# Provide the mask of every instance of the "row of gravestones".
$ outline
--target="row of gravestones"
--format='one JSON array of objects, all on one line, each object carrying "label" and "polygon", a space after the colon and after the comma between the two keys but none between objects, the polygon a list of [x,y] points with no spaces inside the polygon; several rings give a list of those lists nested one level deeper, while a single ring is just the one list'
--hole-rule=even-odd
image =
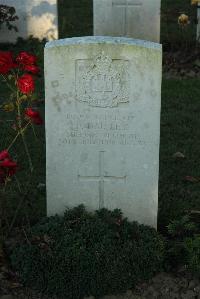
[{"label": "row of gravestones", "polygon": [[[160,0],[93,0],[94,22],[94,35],[119,36],[124,36],[159,42],[160,32]],[[49,40],[58,38],[57,0],[0,0],[0,4],[10,5],[15,7],[16,13],[20,18],[14,22],[18,29],[17,33],[13,31],[8,31],[6,26],[1,29],[0,42],[15,42],[18,37],[28,38],[31,35],[40,39],[45,38]]]},{"label": "row of gravestones", "polygon": [[[155,227],[157,226],[158,192],[159,147],[162,49],[161,44],[124,37],[94,36],[51,41],[46,44],[45,51],[45,82],[46,160],[47,214],[63,213],[67,206],[69,208],[83,203],[89,210],[93,210],[104,207],[110,209],[120,208],[129,219]],[[159,0],[94,0],[95,18],[95,34],[102,34],[106,30],[104,35],[109,34],[108,29],[113,30],[110,35],[116,35],[119,28],[120,35],[132,35],[132,31],[147,39],[158,39],[159,31]],[[46,6],[47,2],[37,0],[38,6]],[[32,5],[35,1],[20,1],[20,3]],[[34,18],[39,18],[36,7]],[[55,11],[56,7],[52,0],[51,5]],[[135,21],[131,14],[135,15]]]}]

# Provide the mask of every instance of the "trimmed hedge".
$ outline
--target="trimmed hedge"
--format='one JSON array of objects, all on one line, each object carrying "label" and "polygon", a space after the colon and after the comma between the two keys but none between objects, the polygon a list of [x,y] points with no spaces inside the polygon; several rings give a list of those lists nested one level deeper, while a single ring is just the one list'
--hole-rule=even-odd
[{"label": "trimmed hedge", "polygon": [[200,224],[199,219],[194,219],[196,218],[192,215],[186,215],[177,220],[172,221],[168,226],[168,238],[166,244],[166,253],[165,262],[164,262],[166,270],[173,270],[178,268],[183,265],[195,276],[200,277]]},{"label": "trimmed hedge", "polygon": [[193,237],[195,238],[189,238],[185,240],[185,245],[187,256],[187,264],[190,271],[195,275],[199,277],[200,277],[200,235],[197,235]]},{"label": "trimmed hedge", "polygon": [[125,218],[123,218],[120,210],[109,211],[104,209],[91,213],[87,212],[83,205],[66,211],[63,217],[57,216],[46,218],[34,227],[27,234],[26,240],[15,249],[11,257],[12,264],[19,274],[23,283],[41,292],[44,292],[49,295],[56,295],[60,298],[77,299],[92,295],[98,297],[108,294],[115,294],[126,291],[130,288],[134,287],[137,282],[151,278],[157,272],[161,270],[163,262],[164,250],[164,242],[157,232],[152,228],[129,221]]}]

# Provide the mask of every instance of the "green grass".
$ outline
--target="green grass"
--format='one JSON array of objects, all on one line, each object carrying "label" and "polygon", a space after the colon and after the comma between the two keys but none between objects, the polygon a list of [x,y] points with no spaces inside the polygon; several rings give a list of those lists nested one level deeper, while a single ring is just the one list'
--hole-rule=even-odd
[{"label": "green grass", "polygon": [[[170,220],[180,217],[186,210],[195,209],[199,209],[200,183],[192,183],[184,181],[184,176],[189,176],[200,177],[199,163],[200,144],[199,116],[200,108],[200,90],[199,88],[200,80],[190,79],[184,80],[164,80],[162,88],[162,104],[161,127],[160,165],[159,203],[159,226],[162,227],[168,224]],[[181,152],[185,155],[185,159],[177,159],[173,158],[173,154],[177,152]]]},{"label": "green grass", "polygon": [[[174,49],[178,49],[181,47],[190,46],[188,45],[194,44],[196,37],[196,23],[197,11],[196,6],[191,6],[191,0],[162,0],[161,17],[161,43],[163,43],[165,47]],[[178,17],[182,13],[189,15],[190,23],[183,31],[178,24]]]},{"label": "green grass", "polygon": [[58,2],[59,24],[59,32],[60,38],[63,38],[77,36],[81,36],[92,35],[93,33],[93,0],[72,0],[74,1],[66,0],[59,0]]}]

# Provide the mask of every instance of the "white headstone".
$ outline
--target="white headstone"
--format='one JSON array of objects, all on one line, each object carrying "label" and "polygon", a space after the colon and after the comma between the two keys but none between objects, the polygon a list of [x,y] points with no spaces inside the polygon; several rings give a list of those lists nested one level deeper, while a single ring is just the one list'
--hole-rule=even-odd
[{"label": "white headstone", "polygon": [[129,219],[156,227],[157,219],[158,193],[159,145],[161,87],[161,72],[162,54],[161,45],[127,38],[95,37],[85,37],[60,40],[47,43],[45,50],[46,130],[47,195],[47,205],[48,215],[64,212],[65,208],[84,204],[88,209],[93,210],[104,207],[110,209],[120,208]]},{"label": "white headstone", "polygon": [[197,41],[199,41],[200,43],[200,3],[198,3],[197,10]]},{"label": "white headstone", "polygon": [[97,36],[101,35],[116,36],[123,36],[135,38],[157,42],[159,42],[160,38],[160,0],[93,0],[93,9],[94,35]]},{"label": "white headstone", "polygon": [[5,25],[2,26],[0,36],[0,42],[16,42],[17,38],[21,37],[25,39],[32,35],[33,37],[41,39],[45,38],[48,40],[57,39],[58,35],[57,0],[0,0],[0,4],[11,6],[15,7],[16,11],[16,15],[20,18],[19,19],[11,23],[18,28],[18,33],[13,30],[9,31]]}]

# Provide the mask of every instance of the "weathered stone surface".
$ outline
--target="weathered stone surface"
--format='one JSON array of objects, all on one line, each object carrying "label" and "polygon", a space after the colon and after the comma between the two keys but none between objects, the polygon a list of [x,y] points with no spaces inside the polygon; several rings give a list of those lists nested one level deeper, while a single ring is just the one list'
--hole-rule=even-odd
[{"label": "weathered stone surface", "polygon": [[160,38],[160,8],[161,4],[160,0],[94,0],[93,4],[94,18],[93,16],[94,24],[94,35],[124,36],[157,42],[159,42]]},{"label": "weathered stone surface", "polygon": [[39,0],[0,0],[0,4],[2,4],[15,7],[16,11],[16,15],[20,18],[12,24],[18,27],[18,32],[13,31],[9,31],[5,25],[1,27],[0,42],[16,42],[18,37],[27,38],[32,35],[34,37],[41,39],[46,38],[47,40],[58,39],[58,32],[57,9],[57,0],[45,0],[47,1]]},{"label": "weathered stone surface", "polygon": [[197,13],[197,41],[200,42],[200,4],[198,4]]},{"label": "weathered stone surface", "polygon": [[72,207],[83,203],[88,209],[93,210],[104,207],[110,209],[120,208],[129,219],[156,227],[157,221],[158,187],[160,110],[161,84],[161,67],[162,55],[161,46],[158,44],[125,38],[96,37],[87,37],[61,40],[47,43],[45,50],[46,111],[47,182],[47,205],[48,215],[62,213],[66,207]]}]

